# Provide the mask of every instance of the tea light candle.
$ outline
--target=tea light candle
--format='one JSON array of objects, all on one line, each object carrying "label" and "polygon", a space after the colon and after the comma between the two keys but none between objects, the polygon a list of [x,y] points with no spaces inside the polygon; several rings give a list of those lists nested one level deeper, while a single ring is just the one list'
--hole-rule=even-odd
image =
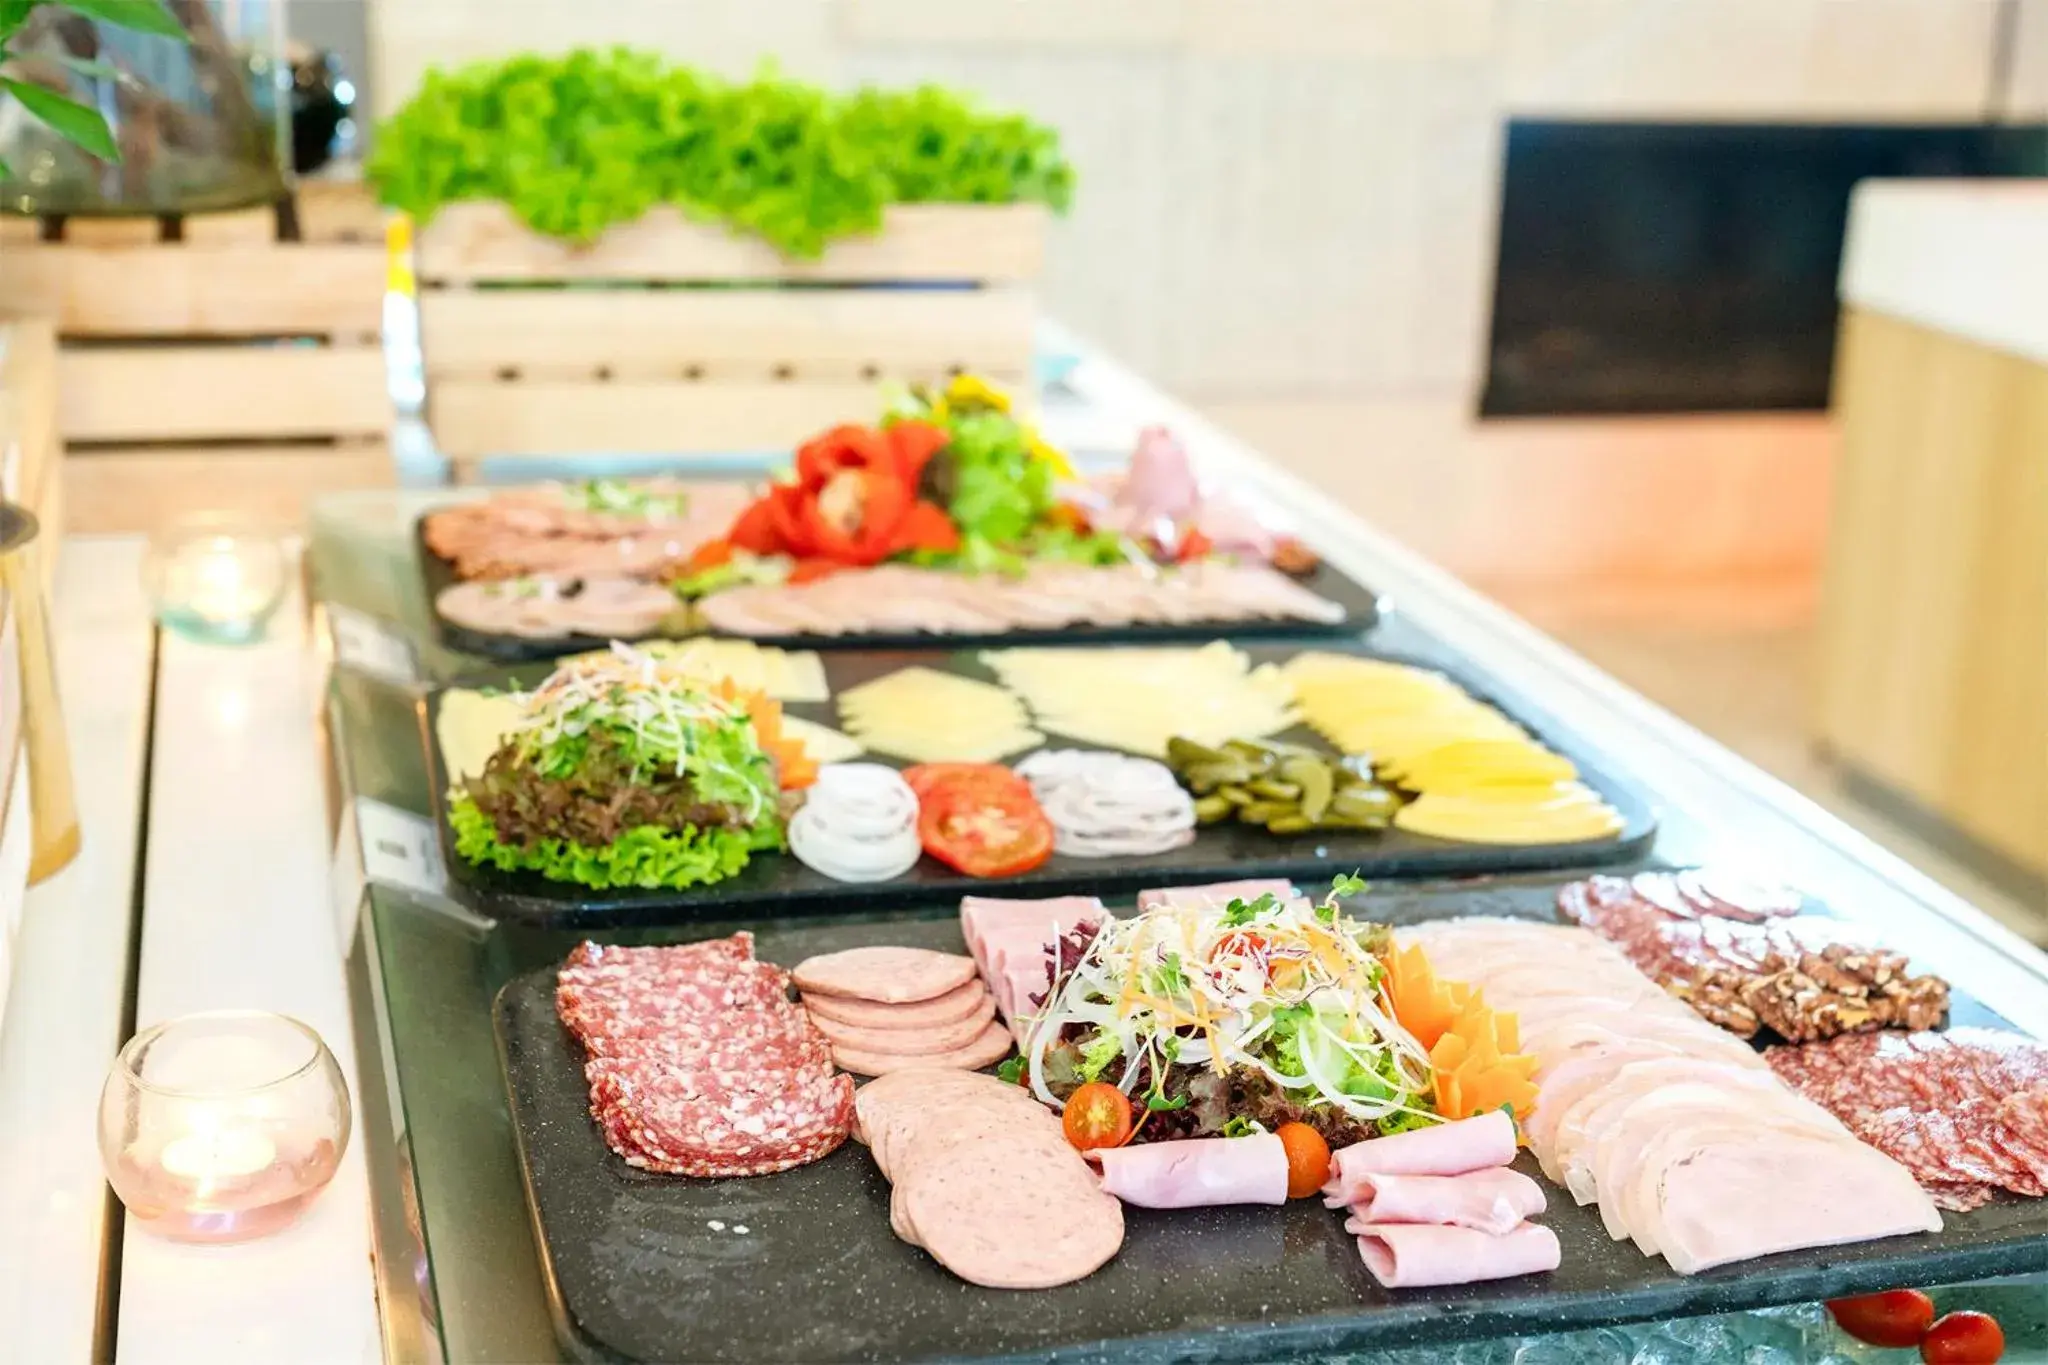
[{"label": "tea light candle", "polygon": [[100,1144],[107,1177],[128,1210],[141,1224],[178,1240],[231,1241],[263,1235],[291,1223],[330,1181],[347,1146],[351,1117],[346,1088],[331,1056],[313,1029],[283,1016],[253,1012],[220,1012],[177,1019],[140,1034],[122,1050],[101,1097]]},{"label": "tea light candle", "polygon": [[256,638],[283,598],[286,586],[286,554],[276,539],[218,518],[200,518],[173,526],[153,538],[145,564],[145,581],[160,621],[185,635],[213,642],[243,642]]}]

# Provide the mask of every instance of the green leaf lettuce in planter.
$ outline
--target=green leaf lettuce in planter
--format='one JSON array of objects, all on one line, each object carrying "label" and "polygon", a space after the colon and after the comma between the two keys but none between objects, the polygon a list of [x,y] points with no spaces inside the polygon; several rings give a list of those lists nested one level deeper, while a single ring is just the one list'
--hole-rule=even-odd
[{"label": "green leaf lettuce in planter", "polygon": [[794,258],[815,258],[836,238],[877,230],[889,203],[1042,203],[1065,210],[1074,178],[1054,131],[1019,115],[984,113],[956,94],[929,87],[907,92],[861,91],[847,97],[765,70],[750,81],[731,82],[645,54],[620,49],[543,58],[530,55],[429,74],[417,94],[379,129],[367,173],[385,202],[427,223],[442,206],[466,200],[496,200],[539,233],[582,244],[660,204],[760,237]]}]

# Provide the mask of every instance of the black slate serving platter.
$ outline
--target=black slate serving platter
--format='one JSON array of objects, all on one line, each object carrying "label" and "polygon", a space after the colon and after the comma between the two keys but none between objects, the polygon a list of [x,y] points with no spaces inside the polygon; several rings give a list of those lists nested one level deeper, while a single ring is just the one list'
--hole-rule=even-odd
[{"label": "black slate serving platter", "polygon": [[[935,636],[913,632],[880,632],[835,636],[792,635],[747,637],[763,644],[819,650],[961,648],[1040,644],[1116,644],[1200,641],[1224,634],[1239,639],[1272,639],[1314,634],[1355,635],[1372,628],[1379,616],[1377,595],[1325,562],[1300,581],[1303,586],[1344,609],[1343,617],[1330,623],[1289,620],[1243,620],[1112,626],[1079,625],[1050,629],[1022,629],[992,634]],[[607,639],[580,635],[535,639],[480,632],[445,619],[436,608],[434,615],[442,644],[456,652],[509,662],[542,660],[606,646]],[[424,541],[424,517],[414,528],[428,602],[435,603],[443,590],[459,581],[451,562],[435,554]]]},{"label": "black slate serving platter", "polygon": [[[887,1184],[857,1143],[792,1173],[720,1182],[639,1173],[609,1152],[588,1117],[580,1051],[556,1019],[551,968],[512,981],[496,1000],[496,1023],[518,1150],[557,1333],[571,1357],[591,1361],[880,1361],[1241,1362],[1493,1336],[1532,1334],[1759,1307],[2005,1274],[2048,1259],[2048,1201],[2008,1199],[1968,1214],[1947,1214],[1943,1233],[1782,1254],[1686,1277],[1606,1235],[1597,1213],[1554,1188],[1543,1221],[1559,1235],[1564,1255],[1558,1272],[1470,1286],[1388,1292],[1370,1280],[1338,1213],[1310,1199],[1285,1206],[1127,1212],[1127,1238],[1119,1256],[1087,1280],[1043,1292],[989,1291],[962,1282],[890,1232]],[[1421,891],[1396,888],[1353,902],[1353,912],[1399,924],[1468,913],[1552,919],[1554,883]],[[824,923],[760,934],[758,955],[790,965],[811,954],[876,942],[962,949],[952,915],[937,919]],[[1954,1023],[2001,1025],[1989,1011],[1957,996]]]},{"label": "black slate serving platter", "polygon": [[[1148,857],[1085,859],[1059,855],[1021,876],[997,880],[971,879],[927,856],[897,881],[873,884],[836,882],[786,854],[758,854],[738,876],[711,885],[681,890],[596,890],[470,863],[454,855],[454,835],[446,820],[448,775],[435,736],[443,689],[426,698],[424,716],[435,801],[452,894],[482,915],[544,927],[588,929],[676,924],[755,911],[784,914],[832,913],[953,901],[965,893],[1046,896],[1079,892],[1108,894],[1245,877],[1293,877],[1309,884],[1357,870],[1370,878],[1425,878],[1601,865],[1639,857],[1655,838],[1656,818],[1639,794],[1584,762],[1568,742],[1546,735],[1479,684],[1445,669],[1474,695],[1491,702],[1576,763],[1583,778],[1621,812],[1627,825],[1616,838],[1560,844],[1515,846],[1454,842],[1394,829],[1280,837],[1255,827],[1229,824],[1204,828],[1188,846]],[[822,656],[833,695],[885,674],[918,664],[988,680],[994,676],[969,652],[877,651]],[[1334,650],[1378,658],[1398,658],[1349,641],[1240,645],[1258,663],[1282,661],[1305,649]],[[836,726],[836,710],[831,703],[789,705],[787,712]],[[1320,745],[1303,726],[1280,737]],[[466,685],[504,685],[507,675],[494,674]],[[1051,735],[1047,746],[1092,747]],[[525,669],[512,675],[529,683],[545,670]]]}]

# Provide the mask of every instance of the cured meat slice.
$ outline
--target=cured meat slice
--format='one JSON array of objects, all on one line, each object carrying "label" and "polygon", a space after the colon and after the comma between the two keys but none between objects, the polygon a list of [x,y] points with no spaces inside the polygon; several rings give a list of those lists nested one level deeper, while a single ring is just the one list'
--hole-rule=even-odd
[{"label": "cured meat slice", "polygon": [[842,1069],[862,1075],[877,1077],[909,1067],[951,1067],[966,1070],[976,1070],[999,1062],[1011,1051],[1013,1040],[1009,1031],[999,1024],[990,1021],[968,1044],[947,1051],[917,1054],[886,1053],[836,1044],[832,1048],[833,1059]]},{"label": "cured meat slice", "polygon": [[806,993],[892,1004],[930,1000],[958,989],[976,978],[975,962],[966,956],[910,947],[872,946],[815,956],[798,964],[791,974],[799,988]]},{"label": "cured meat slice", "polygon": [[1345,1204],[1354,1204],[1363,1193],[1366,1176],[1393,1174],[1451,1176],[1511,1163],[1518,1144],[1513,1120],[1504,1112],[1495,1111],[1479,1116],[1352,1144],[1333,1152],[1331,1177],[1323,1192]]},{"label": "cured meat slice", "polygon": [[1941,1229],[1940,1214],[1903,1168],[1870,1148],[1806,1133],[1782,1132],[1715,1139],[1701,1146],[1680,1145],[1678,1154],[1642,1178],[1654,1180],[1654,1206],[1647,1231],[1676,1271],[1688,1275],[1723,1264],[1797,1248],[1832,1245]]},{"label": "cured meat slice", "polygon": [[812,1021],[834,1047],[875,1054],[912,1056],[945,1054],[965,1048],[977,1040],[994,1020],[994,999],[983,990],[976,1011],[962,1019],[935,1025],[913,1025],[907,1028],[862,1026],[843,1023],[824,1015],[814,1014]]},{"label": "cured meat slice", "polygon": [[[1349,1205],[1355,1220],[1365,1224],[1426,1223],[1462,1227],[1499,1236],[1513,1230],[1518,1224],[1546,1210],[1546,1198],[1540,1184],[1523,1174],[1503,1166],[1451,1176],[1365,1174],[1354,1182],[1359,1196]],[[1326,1196],[1325,1205],[1344,1208],[1344,1202]]]},{"label": "cured meat slice", "polygon": [[1159,1142],[1093,1150],[1084,1155],[1099,1166],[1103,1190],[1128,1204],[1157,1209],[1199,1207],[1232,1204],[1286,1204],[1288,1197],[1288,1162],[1285,1147],[1278,1135],[1265,1133],[1235,1138],[1212,1138]]},{"label": "cured meat slice", "polygon": [[1292,898],[1298,895],[1295,885],[1285,878],[1250,879],[1186,886],[1145,889],[1138,893],[1137,906],[1140,913],[1167,906],[1204,907],[1226,905],[1233,899],[1252,900],[1269,893],[1281,898]]},{"label": "cured meat slice", "polygon": [[1346,1229],[1355,1233],[1366,1268],[1383,1288],[1405,1288],[1475,1283],[1555,1270],[1561,1262],[1561,1248],[1553,1231],[1541,1225],[1525,1223],[1505,1234],[1494,1235],[1462,1227],[1423,1224],[1367,1223],[1355,1219],[1346,1222]]},{"label": "cured meat slice", "polygon": [[885,1004],[832,995],[808,995],[803,1003],[815,1019],[833,1021],[840,1024],[868,1028],[903,1029],[932,1028],[954,1023],[974,1015],[986,1004],[992,1004],[992,997],[981,981],[971,981],[953,990],[925,1001]]}]

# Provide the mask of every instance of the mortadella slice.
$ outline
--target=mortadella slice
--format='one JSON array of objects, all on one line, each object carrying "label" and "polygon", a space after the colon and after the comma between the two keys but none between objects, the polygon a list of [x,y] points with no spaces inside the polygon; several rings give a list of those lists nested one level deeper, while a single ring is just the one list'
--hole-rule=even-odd
[{"label": "mortadella slice", "polygon": [[1525,1223],[1504,1235],[1494,1235],[1467,1228],[1417,1224],[1360,1224],[1357,1239],[1365,1266],[1381,1286],[1389,1289],[1466,1284],[1555,1270],[1561,1262],[1561,1247],[1554,1233],[1543,1225]]},{"label": "mortadella slice", "polygon": [[[1357,1179],[1361,1197],[1351,1202],[1352,1222],[1346,1224],[1348,1231],[1362,1231],[1354,1224],[1422,1223],[1462,1227],[1495,1235],[1506,1234],[1524,1220],[1544,1211],[1547,1203],[1541,1185],[1520,1172],[1501,1167],[1448,1176],[1365,1174]],[[1331,1197],[1324,1202],[1331,1207],[1343,1207],[1343,1202]]]},{"label": "mortadella slice", "polygon": [[1137,908],[1141,913],[1167,906],[1205,907],[1226,905],[1232,899],[1252,900],[1266,892],[1285,899],[1297,895],[1293,882],[1286,879],[1268,878],[1229,881],[1199,885],[1140,890],[1137,899]]},{"label": "mortadella slice", "polygon": [[1102,1189],[1127,1204],[1156,1209],[1200,1207],[1230,1204],[1286,1204],[1289,1166],[1284,1145],[1277,1135],[1266,1133],[1242,1137],[1181,1140],[1093,1150],[1083,1154],[1100,1166]]},{"label": "mortadella slice", "polygon": [[1371,1175],[1422,1175],[1451,1176],[1511,1164],[1516,1152],[1516,1134],[1512,1118],[1498,1110],[1471,1118],[1353,1144],[1333,1153],[1331,1177],[1323,1191],[1343,1205],[1357,1202],[1362,1193],[1361,1178]]}]

